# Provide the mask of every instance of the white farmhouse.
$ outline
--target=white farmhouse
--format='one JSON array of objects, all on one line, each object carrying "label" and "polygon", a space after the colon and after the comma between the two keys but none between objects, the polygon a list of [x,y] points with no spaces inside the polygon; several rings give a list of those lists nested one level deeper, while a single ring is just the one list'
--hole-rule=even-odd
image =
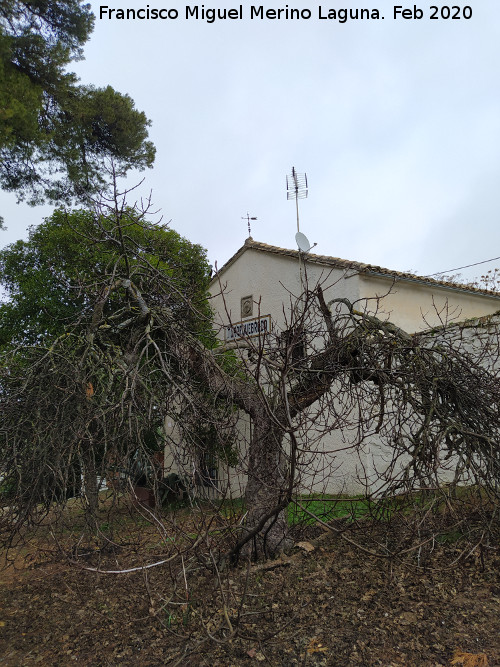
[{"label": "white farmhouse", "polygon": [[[285,249],[258,242],[249,237],[244,244],[213,278],[210,289],[219,335],[227,347],[232,348],[248,364],[248,349],[256,339],[268,333],[275,341],[289,330],[292,309],[297,307],[297,300],[307,286],[311,290],[320,283],[327,302],[337,299],[348,299],[357,309],[375,313],[378,318],[390,321],[410,334],[451,323],[493,314],[500,310],[500,294],[486,290],[445,282],[333,257]],[[368,488],[383,463],[383,455],[376,441],[355,452],[349,448],[349,433],[344,429],[335,427],[318,441],[302,472],[301,484],[304,491],[359,492]],[[220,472],[218,482],[223,486],[226,482],[234,494],[240,495],[245,483],[243,464],[240,470]],[[251,424],[243,416],[240,430],[243,443],[248,437]]]},{"label": "white farmhouse", "polygon": [[221,325],[236,324],[269,314],[273,328],[284,329],[291,297],[298,297],[302,293],[305,279],[310,289],[318,283],[322,283],[326,301],[340,297],[349,299],[353,303],[362,303],[376,311],[379,318],[389,320],[409,333],[423,330],[443,324],[492,314],[500,310],[500,294],[468,286],[445,282],[329,256],[302,253],[257,242],[249,236],[244,244],[214,276],[210,289],[216,314],[216,322]]}]

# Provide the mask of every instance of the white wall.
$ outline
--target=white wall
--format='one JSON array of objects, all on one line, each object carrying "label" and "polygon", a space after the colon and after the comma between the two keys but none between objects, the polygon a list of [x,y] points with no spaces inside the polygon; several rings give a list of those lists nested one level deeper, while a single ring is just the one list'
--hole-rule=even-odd
[{"label": "white wall", "polygon": [[220,324],[233,323],[241,321],[241,299],[252,294],[254,302],[253,317],[270,314],[276,330],[281,331],[286,328],[286,315],[289,311],[291,301],[295,301],[300,295],[306,282],[310,289],[320,282],[324,288],[326,301],[339,296],[355,301],[359,298],[359,282],[357,276],[325,265],[307,263],[302,273],[302,284],[298,259],[286,256],[249,248],[232,264],[224,271],[219,281],[214,281],[210,290],[213,296],[212,305],[217,314],[216,321]]},{"label": "white wall", "polygon": [[[290,306],[302,292],[302,287],[306,280],[310,290],[320,281],[327,302],[335,298],[347,298],[360,310],[367,309],[383,319],[388,319],[410,333],[449,322],[491,314],[500,309],[500,299],[460,290],[368,274],[359,274],[318,263],[308,262],[301,274],[297,258],[269,251],[264,251],[249,247],[224,270],[220,279],[212,284],[213,306],[217,313],[216,320],[220,325],[242,321],[241,298],[252,295],[254,304],[252,318],[270,314],[274,333],[278,334],[287,328]],[[315,442],[309,454],[304,454],[301,482],[303,492],[362,493],[370,485],[389,459],[391,452],[382,448],[376,435],[370,434],[362,447],[355,450],[351,445],[357,438],[347,423],[341,424],[339,419],[339,424]],[[247,417],[241,422],[246,434],[241,440],[243,459],[248,435]],[[232,484],[234,490],[245,484],[241,469]],[[315,438],[313,433],[303,433],[302,443]],[[243,360],[248,363],[247,357],[241,352]]]},{"label": "white wall", "polygon": [[395,324],[410,333],[449,323],[492,314],[500,310],[500,298],[448,287],[439,287],[434,285],[400,279],[395,281],[388,277],[360,274],[359,279],[360,297],[365,298],[376,296],[380,297],[378,316],[382,319],[388,319]]}]

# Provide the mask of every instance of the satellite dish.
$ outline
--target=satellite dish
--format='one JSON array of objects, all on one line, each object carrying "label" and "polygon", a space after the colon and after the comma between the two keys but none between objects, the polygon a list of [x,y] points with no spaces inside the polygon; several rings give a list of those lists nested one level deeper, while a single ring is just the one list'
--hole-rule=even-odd
[{"label": "satellite dish", "polygon": [[301,232],[297,232],[295,236],[295,239],[298,247],[300,251],[306,253],[310,251],[311,247],[311,245],[309,241],[306,236],[302,233]]}]

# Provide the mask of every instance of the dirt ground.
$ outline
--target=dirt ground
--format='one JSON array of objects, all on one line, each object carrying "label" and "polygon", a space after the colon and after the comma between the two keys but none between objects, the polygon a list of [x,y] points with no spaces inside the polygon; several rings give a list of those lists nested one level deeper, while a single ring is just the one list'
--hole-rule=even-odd
[{"label": "dirt ground", "polygon": [[[500,554],[498,549],[476,549],[465,555],[456,544],[434,547],[423,559],[420,553],[402,563],[373,557],[328,532],[318,537],[317,533],[301,536],[306,541],[283,560],[258,564],[242,564],[219,573],[187,559],[188,578],[173,572],[169,564],[125,574],[102,574],[86,570],[55,555],[30,563],[18,558],[14,567],[0,572],[0,663],[4,665],[139,665],[143,667],[161,665],[226,667],[234,665],[318,666],[381,665],[493,667],[500,664]],[[112,554],[99,560],[99,567],[125,567],[127,556]],[[92,565],[92,558],[79,564]]]}]

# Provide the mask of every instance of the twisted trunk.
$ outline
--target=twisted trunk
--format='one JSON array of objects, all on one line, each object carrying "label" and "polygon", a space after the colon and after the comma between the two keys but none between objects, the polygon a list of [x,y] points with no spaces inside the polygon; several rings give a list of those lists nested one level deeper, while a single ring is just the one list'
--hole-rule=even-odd
[{"label": "twisted trunk", "polygon": [[273,557],[291,545],[291,541],[288,537],[288,528],[286,510],[291,498],[290,472],[282,447],[284,431],[273,423],[267,415],[256,414],[253,423],[253,430],[249,453],[248,480],[245,495],[247,513],[242,540],[247,540],[240,551],[244,554],[251,555],[254,559]]}]

